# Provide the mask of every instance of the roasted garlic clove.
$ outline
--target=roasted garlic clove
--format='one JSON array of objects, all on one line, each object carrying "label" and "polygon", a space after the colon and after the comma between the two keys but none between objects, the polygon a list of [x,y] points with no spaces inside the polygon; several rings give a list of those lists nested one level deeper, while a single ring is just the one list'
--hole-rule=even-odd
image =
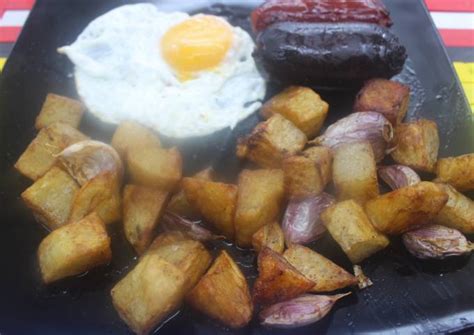
[{"label": "roasted garlic clove", "polygon": [[162,231],[166,232],[171,231],[178,231],[182,232],[191,238],[202,242],[206,241],[224,239],[225,237],[221,235],[216,235],[207,229],[203,227],[197,222],[193,222],[171,212],[167,211],[160,220],[159,227]]},{"label": "roasted garlic clove", "polygon": [[388,166],[382,166],[378,168],[378,174],[381,179],[390,186],[392,190],[398,189],[406,186],[410,186],[420,182],[421,180],[418,174],[414,170],[407,166],[401,165],[392,165]]},{"label": "roasted garlic clove", "polygon": [[450,256],[458,256],[470,253],[474,249],[474,245],[470,242],[457,230],[438,225],[430,225],[405,233],[402,237],[403,242],[408,251],[417,258],[424,259],[443,259]]}]

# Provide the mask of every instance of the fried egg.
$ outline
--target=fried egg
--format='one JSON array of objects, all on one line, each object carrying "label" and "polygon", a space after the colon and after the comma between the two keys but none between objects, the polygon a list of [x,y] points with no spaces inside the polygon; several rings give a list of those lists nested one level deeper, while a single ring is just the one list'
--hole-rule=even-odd
[{"label": "fried egg", "polygon": [[167,137],[182,138],[207,135],[228,127],[233,128],[238,122],[254,112],[260,107],[266,88],[265,81],[259,72],[252,56],[255,44],[246,31],[231,25],[224,19],[216,16],[199,14],[194,16],[181,12],[160,12],[153,4],[137,4],[119,7],[93,20],[71,45],[60,48],[58,52],[66,54],[75,66],[74,75],[78,93],[90,112],[106,122],[117,123],[126,120],[133,120],[153,128]]}]

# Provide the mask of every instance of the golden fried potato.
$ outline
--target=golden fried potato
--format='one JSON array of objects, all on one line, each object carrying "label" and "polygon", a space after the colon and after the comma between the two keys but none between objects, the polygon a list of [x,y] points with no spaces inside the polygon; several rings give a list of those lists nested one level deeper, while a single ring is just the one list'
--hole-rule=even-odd
[{"label": "golden fried potato", "polygon": [[285,177],[285,189],[290,198],[301,198],[312,195],[317,195],[321,193],[332,178],[332,154],[330,149],[326,147],[311,147],[300,154],[288,157],[283,160],[282,167]]},{"label": "golden fried potato", "polygon": [[159,255],[153,254],[146,254],[128,274],[112,288],[111,293],[113,304],[122,319],[137,334],[150,334],[158,324],[169,316],[178,309],[181,304],[186,293],[185,285],[186,279],[181,270],[177,267],[162,259]]},{"label": "golden fried potato", "polygon": [[259,274],[255,282],[253,290],[253,299],[255,303],[259,303],[263,305],[267,305],[282,301],[289,300],[309,291],[314,287],[315,283],[306,277],[301,273],[280,255],[268,248],[264,247],[259,254],[258,259],[258,266]]},{"label": "golden fried potato", "polygon": [[71,210],[74,199],[79,187],[72,177],[66,172],[57,167],[55,166],[20,195],[26,204],[33,212],[38,221],[46,225],[49,229],[53,230],[62,226],[67,223]]},{"label": "golden fried potato", "polygon": [[103,221],[107,224],[118,221],[122,216],[120,188],[119,182],[115,173],[111,172],[106,172],[90,180],[83,185],[75,195],[69,219],[69,222],[76,222],[92,212],[96,212]]},{"label": "golden fried potato", "polygon": [[434,170],[437,176],[436,180],[437,182],[448,183],[454,187],[459,191],[467,191],[474,190],[474,153],[454,157],[450,157],[439,159]]},{"label": "golden fried potato", "polygon": [[410,95],[410,90],[409,86],[393,81],[385,79],[372,79],[367,82],[359,92],[356,97],[354,108],[354,112],[374,111],[382,114],[395,126],[402,121],[406,114],[408,108]]},{"label": "golden fried potato", "polygon": [[56,155],[71,144],[88,139],[88,137],[69,125],[61,123],[54,123],[40,130],[36,138],[30,143],[28,147],[15,164],[15,168],[23,175],[33,180],[36,180],[45,174],[56,162]]},{"label": "golden fried potato", "polygon": [[157,255],[162,259],[177,267],[182,272],[185,279],[185,283],[184,287],[186,292],[193,288],[208,268],[212,261],[212,257],[211,256],[202,243],[180,234],[176,234],[175,232],[169,233],[162,233],[153,241],[145,255],[152,254]]},{"label": "golden fried potato", "polygon": [[73,276],[82,273],[100,265],[107,264],[111,261],[112,253],[110,245],[110,239],[108,235],[103,222],[94,212],[80,221],[66,225],[55,230],[43,239],[38,249],[38,257],[42,278],[45,283],[50,283],[66,277]]},{"label": "golden fried potato", "polygon": [[448,184],[439,184],[448,196],[448,201],[434,219],[434,223],[456,229],[466,234],[474,234],[474,202],[456,190],[455,188]]},{"label": "golden fried potato", "polygon": [[146,251],[153,239],[154,231],[164,211],[168,198],[168,192],[153,188],[137,185],[126,185],[124,189],[123,198],[123,218],[124,232],[127,239],[134,248],[137,253],[141,254]]},{"label": "golden fried potato", "polygon": [[284,180],[283,171],[279,170],[265,170],[244,170],[239,174],[237,202],[234,223],[235,221],[235,231],[237,244],[242,247],[247,247],[251,246],[252,238],[253,234],[264,225],[273,221],[277,218],[280,212],[284,195]]},{"label": "golden fried potato", "polygon": [[[180,187],[176,193],[172,196],[167,206],[167,210],[183,217],[190,219],[197,219],[200,217],[200,213],[194,208],[190,205],[182,188],[181,184]],[[211,181],[214,172],[211,166],[195,174],[193,177],[194,178]]]},{"label": "golden fried potato", "polygon": [[391,154],[392,158],[399,164],[408,166],[416,170],[428,172],[433,172],[438,156],[439,142],[438,129],[435,122],[424,119],[413,122],[399,124],[395,129],[394,137],[396,145],[395,149]]},{"label": "golden fried potato", "polygon": [[333,180],[336,190],[337,196],[339,200],[353,199],[361,203],[365,203],[368,200],[375,197],[379,194],[376,164],[374,154],[371,146],[368,141],[343,144],[336,148],[334,152],[333,171]]},{"label": "golden fried potato", "polygon": [[149,147],[141,147],[128,152],[127,159],[128,168],[131,178],[134,183],[149,186],[156,187],[166,191],[170,191],[174,190],[181,178],[182,174],[182,158],[180,152],[175,148],[169,149],[165,149],[157,147],[147,146]]},{"label": "golden fried potato", "polygon": [[296,125],[309,138],[316,136],[319,132],[326,118],[328,112],[329,106],[317,93],[310,88],[299,86],[291,86],[280,93],[273,97],[262,106],[261,111],[261,115],[267,119],[276,114],[280,114]]},{"label": "golden fried potato", "polygon": [[244,138],[239,139],[237,146],[237,156],[240,158],[246,158],[256,163],[260,166],[266,168],[273,168],[280,167],[283,159],[302,150],[307,141],[305,134],[300,130],[290,121],[279,114],[276,114],[266,121],[258,124],[254,129],[251,134]]},{"label": "golden fried potato", "polygon": [[187,300],[194,308],[210,317],[219,321],[226,326],[233,328],[241,328],[248,324],[252,317],[253,307],[246,279],[237,265],[226,251],[222,251],[207,272],[187,296]]},{"label": "golden fried potato", "polygon": [[387,246],[390,242],[384,235],[380,233],[373,227],[363,209],[358,203],[353,200],[347,200],[331,206],[322,213],[321,217],[327,229],[332,237],[341,247],[351,261],[356,264]]},{"label": "golden fried potato", "polygon": [[35,121],[35,128],[39,130],[56,122],[60,122],[68,125],[74,128],[78,128],[84,112],[85,111],[85,107],[80,101],[63,96],[50,93],[47,96],[44,102],[41,110]]},{"label": "golden fried potato", "polygon": [[161,147],[160,141],[157,135],[150,129],[138,123],[131,121],[125,121],[120,123],[116,129],[112,139],[111,144],[123,159],[126,159],[127,153],[130,150],[134,150],[145,147]]},{"label": "golden fried potato", "polygon": [[184,178],[182,181],[182,187],[189,203],[197,210],[201,213],[204,218],[229,239],[233,239],[234,235],[234,219],[237,197],[237,186],[223,183],[209,181],[196,178]]},{"label": "golden fried potato", "polygon": [[263,226],[256,232],[254,234],[252,238],[252,246],[257,252],[261,251],[265,246],[272,250],[278,253],[282,253],[284,251],[285,243],[283,231],[278,222],[272,222]]},{"label": "golden fried potato", "polygon": [[293,244],[284,252],[283,257],[300,272],[315,283],[311,291],[314,292],[328,292],[340,289],[357,284],[357,278],[340,267],[328,259],[316,252],[304,246]]},{"label": "golden fried potato", "polygon": [[366,212],[373,225],[380,231],[386,234],[393,235],[400,234],[419,225],[427,222],[435,217],[444,206],[448,200],[448,196],[441,186],[431,182],[420,182],[420,183],[395,190],[368,201],[365,205]]}]

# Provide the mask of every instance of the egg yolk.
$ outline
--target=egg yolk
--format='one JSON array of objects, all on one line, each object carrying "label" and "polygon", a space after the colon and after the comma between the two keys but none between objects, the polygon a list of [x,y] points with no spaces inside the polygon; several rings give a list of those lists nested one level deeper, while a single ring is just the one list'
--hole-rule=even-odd
[{"label": "egg yolk", "polygon": [[199,15],[190,18],[171,28],[166,32],[161,41],[161,48],[162,54],[166,62],[177,72],[180,79],[184,80],[192,78],[193,73],[211,69],[217,67],[225,57],[233,42],[233,33],[230,25],[225,21],[214,16],[206,15]]}]

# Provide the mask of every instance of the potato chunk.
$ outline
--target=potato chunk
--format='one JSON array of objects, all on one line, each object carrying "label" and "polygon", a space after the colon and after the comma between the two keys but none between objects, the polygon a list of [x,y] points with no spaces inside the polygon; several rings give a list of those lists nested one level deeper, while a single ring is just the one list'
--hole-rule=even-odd
[{"label": "potato chunk", "polygon": [[56,155],[71,144],[88,139],[88,137],[69,125],[61,123],[55,123],[40,130],[36,138],[30,143],[28,147],[15,164],[15,168],[22,174],[30,179],[35,180],[44,175],[56,162]]},{"label": "potato chunk", "polygon": [[237,156],[241,158],[246,158],[265,168],[273,168],[280,167],[283,159],[302,150],[307,140],[305,134],[300,130],[290,121],[278,114],[276,114],[264,122],[259,123],[254,129],[251,134],[244,138],[240,139],[237,148]]},{"label": "potato chunk", "polygon": [[119,181],[118,178],[114,172],[106,172],[86,182],[75,195],[69,219],[69,222],[76,222],[92,212],[96,212],[103,221],[107,224],[118,221],[122,215],[120,189]]},{"label": "potato chunk", "polygon": [[253,235],[252,240],[252,246],[257,252],[261,251],[265,246],[272,250],[278,253],[282,253],[284,250],[285,243],[283,231],[278,222],[272,222],[263,226]]},{"label": "potato chunk", "polygon": [[434,222],[438,224],[456,229],[466,234],[474,234],[474,202],[459,192],[453,187],[447,184],[439,184],[448,195],[448,201],[435,218]]},{"label": "potato chunk", "polygon": [[186,293],[185,285],[186,279],[181,270],[177,267],[162,259],[159,255],[153,254],[146,254],[128,274],[112,288],[111,293],[113,304],[120,316],[136,334],[150,334],[158,324],[179,308]]},{"label": "potato chunk", "polygon": [[413,122],[399,124],[395,129],[395,139],[396,145],[395,150],[390,154],[397,163],[408,166],[416,170],[428,172],[433,172],[438,156],[439,142],[438,129],[435,122],[423,119]]},{"label": "potato chunk", "polygon": [[314,292],[328,292],[340,289],[357,284],[357,278],[325,257],[314,251],[304,246],[294,244],[284,252],[283,257],[300,272],[315,283],[311,291]]},{"label": "potato chunk", "polygon": [[253,298],[254,302],[266,305],[281,301],[289,300],[311,290],[315,283],[302,274],[280,255],[268,248],[263,248],[258,257],[258,266],[259,274],[255,282],[253,290]]},{"label": "potato chunk", "polygon": [[329,105],[315,92],[311,88],[299,86],[291,86],[286,89],[272,98],[263,105],[261,109],[261,115],[266,119],[275,114],[280,114],[296,125],[309,138],[316,136],[319,132],[327,116]]},{"label": "potato chunk", "polygon": [[333,238],[341,247],[351,261],[356,264],[384,248],[389,244],[389,240],[382,234],[373,227],[363,209],[358,203],[353,200],[347,200],[331,206],[322,213],[321,217],[327,229]]},{"label": "potato chunk", "polygon": [[459,191],[467,191],[474,190],[474,153],[454,157],[450,157],[439,159],[436,165],[436,172],[437,177],[436,181],[448,183],[454,187]]},{"label": "potato chunk", "polygon": [[137,184],[148,186],[156,187],[166,191],[172,191],[177,185],[181,178],[182,172],[182,160],[180,152],[175,148],[166,150],[162,148],[149,146],[147,147],[141,147],[133,150],[128,153],[127,160],[128,169],[131,176],[132,181]]},{"label": "potato chunk", "polygon": [[419,225],[427,222],[435,217],[444,206],[448,200],[448,196],[441,186],[430,182],[420,182],[420,183],[395,190],[368,201],[365,206],[366,213],[374,226],[380,231],[386,234],[393,235],[400,234]]},{"label": "potato chunk", "polygon": [[219,321],[223,324],[232,328],[241,328],[248,324],[252,317],[253,307],[246,279],[237,265],[226,251],[222,251],[205,275],[201,279],[191,292],[187,295],[187,300],[194,308]]},{"label": "potato chunk", "polygon": [[339,200],[353,199],[361,203],[365,203],[368,200],[375,197],[379,194],[376,164],[373,151],[369,142],[363,141],[344,144],[339,146],[334,152],[333,171],[333,179],[336,190],[337,196]]},{"label": "potato chunk", "polygon": [[68,125],[74,128],[78,128],[84,112],[85,111],[85,107],[80,101],[63,96],[50,93],[47,96],[44,102],[41,110],[35,121],[35,128],[39,130],[56,122],[60,122]]},{"label": "potato chunk", "polygon": [[38,220],[52,230],[60,227],[67,223],[71,210],[74,198],[79,188],[79,187],[72,177],[66,172],[54,166],[53,168],[26,190],[21,195],[27,206],[31,209]]},{"label": "potato chunk", "polygon": [[410,90],[409,86],[393,81],[385,79],[372,79],[365,83],[363,87],[357,95],[354,107],[354,111],[357,112],[374,111],[382,114],[395,126],[402,121],[406,114],[408,108],[410,95]]},{"label": "potato chunk", "polygon": [[[189,219],[196,219],[200,217],[200,213],[194,208],[190,205],[183,190],[181,180],[181,184],[178,190],[171,198],[168,204],[167,209],[169,211]],[[212,168],[209,167],[195,174],[193,177],[194,178],[211,181],[214,172]]]},{"label": "potato chunk", "polygon": [[209,181],[196,178],[184,178],[182,182],[182,186],[188,201],[195,209],[197,209],[208,222],[215,226],[217,230],[225,235],[229,239],[233,239],[234,235],[234,218],[237,196],[237,186],[223,183]]},{"label": "potato chunk", "polygon": [[93,268],[97,266],[109,263],[112,256],[110,245],[110,239],[105,228],[104,224],[96,214],[92,213],[78,222],[66,225],[55,230],[43,239],[38,249],[38,257],[42,278],[45,283],[50,283],[66,277],[77,275]]},{"label": "potato chunk", "polygon": [[157,189],[144,186],[134,185],[126,185],[124,189],[123,198],[123,216],[124,232],[127,239],[138,254],[143,254],[153,240],[154,231],[164,211],[168,197],[168,192]]},{"label": "potato chunk", "polygon": [[279,170],[244,170],[239,174],[237,203],[235,215],[235,231],[237,244],[242,247],[247,247],[251,246],[252,237],[254,233],[264,225],[275,220],[281,211],[282,202],[284,195],[284,182],[283,171]]},{"label": "potato chunk", "polygon": [[112,139],[111,144],[123,159],[126,159],[127,153],[128,151],[150,146],[153,147],[160,147],[161,145],[159,138],[152,130],[133,121],[125,121],[120,123],[116,129]]},{"label": "potato chunk", "polygon": [[321,193],[332,178],[332,154],[330,149],[326,147],[311,147],[300,154],[289,157],[283,160],[282,167],[285,178],[285,188],[290,198],[302,198],[313,195],[317,195]]},{"label": "potato chunk", "polygon": [[208,268],[212,260],[211,256],[202,243],[191,239],[183,235],[171,233],[163,233],[156,238],[150,246],[146,254],[152,254],[157,255],[164,260],[177,267],[182,272],[185,279],[184,288],[186,292],[193,288]]}]

